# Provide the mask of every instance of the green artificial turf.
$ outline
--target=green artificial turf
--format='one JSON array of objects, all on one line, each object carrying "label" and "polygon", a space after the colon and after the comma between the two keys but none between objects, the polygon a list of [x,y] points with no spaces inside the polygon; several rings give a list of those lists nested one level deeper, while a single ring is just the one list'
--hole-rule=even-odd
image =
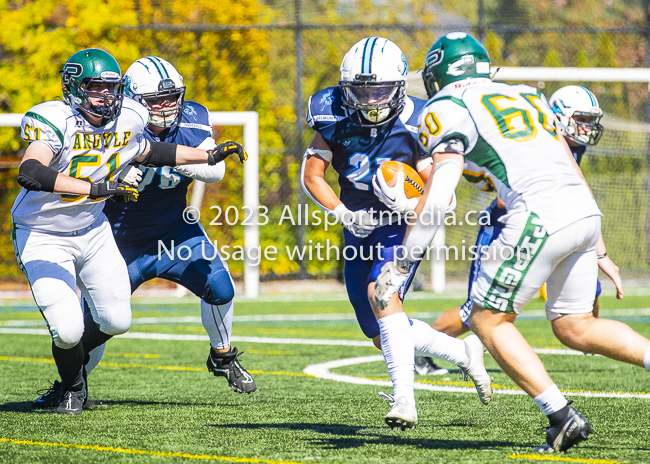
[{"label": "green artificial turf", "polygon": [[[513,463],[550,462],[635,463],[650,462],[650,398],[592,398],[567,395],[594,426],[596,435],[562,455],[533,454],[533,448],[543,443],[546,419],[528,396],[495,394],[489,407],[480,404],[475,394],[416,390],[419,418],[416,431],[391,431],[382,420],[390,406],[376,394],[381,390],[391,393],[390,387],[351,384],[309,377],[302,372],[307,366],[345,358],[378,355],[379,351],[369,346],[326,346],[306,344],[243,342],[232,343],[245,352],[240,361],[254,375],[259,391],[246,396],[234,393],[223,378],[216,378],[205,370],[208,340],[158,340],[115,338],[109,342],[101,364],[89,377],[90,400],[95,403],[78,418],[30,409],[37,390],[58,378],[50,353],[51,338],[45,335],[0,332],[0,462],[24,463],[39,462],[191,462],[211,459],[215,462],[376,463]],[[541,359],[561,389],[606,392],[650,392],[650,374],[643,369],[597,356],[542,354]],[[354,319],[281,321],[263,320],[234,321],[233,336],[284,339],[365,340]],[[167,322],[168,318],[199,318],[198,300],[186,298],[179,300],[134,300],[134,333],[206,335],[198,319]],[[278,300],[236,302],[236,316],[323,314],[353,314],[349,303],[343,300]],[[649,297],[641,295],[618,301],[609,296],[601,299],[604,316],[626,322],[646,337],[650,337]],[[533,301],[517,325],[533,347],[563,349],[540,311],[544,303]],[[0,327],[45,329],[31,301],[0,304]],[[406,312],[432,316],[462,303],[457,299],[419,299],[407,301]],[[331,372],[358,377],[389,380],[383,360],[335,368]],[[440,362],[452,372],[442,377],[416,376],[416,381],[447,385],[465,385],[454,365]],[[516,387],[487,354],[486,365],[499,389]],[[140,318],[161,318],[153,323],[139,323]]]}]

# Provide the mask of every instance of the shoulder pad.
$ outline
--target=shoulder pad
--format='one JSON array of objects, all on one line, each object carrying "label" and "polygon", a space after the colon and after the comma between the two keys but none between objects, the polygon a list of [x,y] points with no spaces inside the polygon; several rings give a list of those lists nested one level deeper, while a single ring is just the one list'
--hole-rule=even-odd
[{"label": "shoulder pad", "polygon": [[202,130],[212,134],[212,124],[208,109],[204,106],[194,102],[186,101],[184,109],[181,117],[180,126],[185,128]]},{"label": "shoulder pad", "polygon": [[121,115],[127,114],[131,111],[135,112],[143,122],[145,126],[148,125],[150,118],[148,110],[140,103],[130,98],[125,97],[122,104],[122,110]]},{"label": "shoulder pad", "polygon": [[341,105],[341,99],[339,86],[324,89],[312,95],[309,99],[306,117],[308,123],[314,130],[318,131],[340,120],[344,119],[346,115]]},{"label": "shoulder pad", "polygon": [[437,98],[435,97],[427,103],[419,118],[419,140],[423,148],[430,153],[440,144],[451,139],[458,139],[462,141],[465,152],[474,146],[478,136],[474,122],[462,99],[447,95]]},{"label": "shoulder pad", "polygon": [[74,115],[71,107],[65,103],[60,101],[52,101],[40,104],[33,107],[25,114],[21,122],[21,136],[25,141],[30,142],[38,140],[49,145],[55,154],[59,153],[64,144],[64,134],[66,127],[66,120]]},{"label": "shoulder pad", "polygon": [[415,97],[407,96],[404,108],[398,117],[406,129],[410,132],[417,134],[418,130],[417,129],[419,115],[426,104],[426,101]]}]

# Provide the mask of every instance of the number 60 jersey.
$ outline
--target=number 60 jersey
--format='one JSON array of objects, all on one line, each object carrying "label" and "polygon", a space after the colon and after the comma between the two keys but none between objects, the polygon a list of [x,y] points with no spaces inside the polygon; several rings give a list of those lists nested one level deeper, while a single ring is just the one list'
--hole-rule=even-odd
[{"label": "number 60 jersey", "polygon": [[[140,104],[130,99],[125,98],[118,118],[101,127],[92,126],[80,113],[61,101],[46,102],[35,106],[26,113],[21,124],[22,129],[21,136],[27,142],[41,142],[50,147],[54,155],[49,167],[68,176],[95,183],[116,179],[120,172],[145,149],[146,143],[144,132],[149,116],[147,110]],[[85,195],[78,196],[23,189],[17,197],[12,208],[13,223],[18,227],[55,232],[70,232],[88,227],[101,215],[105,200],[91,200]]]},{"label": "number 60 jersey", "polygon": [[435,95],[427,104],[419,119],[419,141],[429,153],[454,152],[464,155],[464,175],[469,182],[482,189],[496,188],[499,196],[506,204],[508,212],[531,211],[539,215],[549,235],[585,217],[602,215],[588,187],[575,170],[570,158],[555,129],[555,118],[544,97],[537,89],[523,85],[513,86],[491,82],[487,79],[473,79],[447,86]]}]

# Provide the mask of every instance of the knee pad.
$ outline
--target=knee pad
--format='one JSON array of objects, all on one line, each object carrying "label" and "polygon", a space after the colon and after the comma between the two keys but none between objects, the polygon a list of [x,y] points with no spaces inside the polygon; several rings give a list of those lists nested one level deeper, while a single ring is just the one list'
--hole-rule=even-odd
[{"label": "knee pad", "polygon": [[235,295],[235,289],[234,284],[228,271],[224,269],[221,269],[210,275],[208,281],[208,291],[203,300],[213,305],[224,305],[232,301]]},{"label": "knee pad", "polygon": [[100,330],[106,334],[111,335],[119,335],[127,332],[131,326],[132,316],[130,304],[126,304],[128,305],[120,307],[120,309],[114,308],[108,315],[104,314],[98,314],[98,320],[96,321],[99,325]]},{"label": "knee pad", "polygon": [[65,349],[69,349],[75,346],[80,342],[84,328],[82,318],[78,321],[74,320],[66,321],[65,325],[54,327],[50,326],[50,331],[54,343],[58,348]]}]

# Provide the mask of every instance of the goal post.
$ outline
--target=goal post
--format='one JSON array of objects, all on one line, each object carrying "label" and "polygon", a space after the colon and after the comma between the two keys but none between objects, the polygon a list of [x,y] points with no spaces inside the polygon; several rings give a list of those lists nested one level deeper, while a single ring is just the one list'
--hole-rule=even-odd
[{"label": "goal post", "polygon": [[[525,67],[499,67],[493,66],[492,71],[494,81],[509,83],[516,82],[538,82],[540,88],[544,88],[544,83],[555,82],[567,85],[573,83],[595,83],[602,90],[598,97],[602,107],[603,103],[618,97],[608,92],[607,87],[618,83],[627,84],[632,83],[647,84],[636,93],[646,96],[650,90],[650,68],[625,68]],[[587,154],[591,154],[611,160],[620,157],[636,158],[637,164],[650,165],[650,126],[644,118],[645,114],[650,114],[650,106],[646,106],[642,115],[633,120],[617,117],[605,109],[604,123],[605,129],[603,139],[599,145],[588,150]],[[633,175],[628,172],[614,173],[606,178],[601,174],[596,174],[589,184],[604,193],[600,195],[595,191],[596,199],[602,199],[603,207],[608,209],[604,220],[610,217],[613,223],[617,217],[618,212],[614,202],[609,199],[619,192],[633,189],[621,203],[625,201],[628,208],[637,208],[629,215],[650,218],[650,201],[642,200],[644,188],[650,190],[650,175],[645,182],[641,173],[632,179]],[[645,238],[645,248],[639,244],[634,250],[630,249],[628,237],[618,243],[618,233],[613,237],[612,244],[619,250],[619,257],[624,262],[619,264],[623,272],[623,265],[632,273],[638,274],[647,269],[647,264],[632,258],[632,254],[641,254],[645,251],[650,262],[650,232],[644,232],[641,219],[635,222],[625,222],[625,225]],[[431,286],[434,292],[444,292],[446,285],[446,274],[451,266],[445,266],[445,259],[431,259]],[[466,244],[473,245],[476,236],[470,237],[468,232],[463,235],[447,229],[446,238],[437,236],[433,243],[434,248],[451,243],[460,242],[461,237]],[[420,71],[408,73],[408,93],[419,98],[427,99]],[[485,199],[478,196],[470,200],[473,206],[483,207]],[[610,224],[610,230],[618,231],[616,224]],[[451,232],[457,233],[455,238]]]},{"label": "goal post", "polygon": [[[245,112],[209,112],[213,126],[243,126],[243,144],[248,154],[248,159],[244,166],[244,196],[243,203],[247,210],[251,211],[252,215],[244,227],[244,247],[245,251],[244,274],[245,296],[252,299],[259,295],[259,265],[255,265],[249,256],[255,256],[254,250],[259,247],[258,209],[259,205],[259,114],[253,110]],[[24,115],[19,113],[11,113],[9,114],[0,114],[0,127],[20,127],[21,121]],[[200,209],[205,189],[205,183],[195,180],[190,205]]]}]

